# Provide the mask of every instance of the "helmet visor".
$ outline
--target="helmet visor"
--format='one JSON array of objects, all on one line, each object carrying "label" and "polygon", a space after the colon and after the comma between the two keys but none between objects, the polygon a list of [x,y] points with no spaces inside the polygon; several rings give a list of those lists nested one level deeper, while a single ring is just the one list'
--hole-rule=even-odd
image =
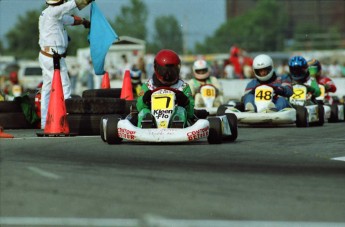
[{"label": "helmet visor", "polygon": [[258,69],[254,69],[256,75],[260,77],[263,77],[268,75],[272,70],[272,66],[269,66],[264,68]]},{"label": "helmet visor", "polygon": [[208,68],[203,68],[205,69],[199,69],[195,70],[195,73],[200,74],[206,74],[208,72]]},{"label": "helmet visor", "polygon": [[162,66],[157,64],[156,67],[156,72],[160,75],[160,79],[163,83],[165,82],[169,84],[172,83],[176,82],[179,77],[180,69],[180,65],[168,65]]},{"label": "helmet visor", "polygon": [[305,67],[297,66],[293,66],[295,67],[290,67],[290,72],[291,74],[296,76],[305,75],[307,74]]}]

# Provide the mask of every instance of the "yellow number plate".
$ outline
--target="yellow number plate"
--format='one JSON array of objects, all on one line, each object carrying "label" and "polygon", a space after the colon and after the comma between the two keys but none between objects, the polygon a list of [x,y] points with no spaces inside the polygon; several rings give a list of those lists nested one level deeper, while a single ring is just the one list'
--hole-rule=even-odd
[{"label": "yellow number plate", "polygon": [[215,89],[209,88],[204,88],[206,89],[202,89],[202,96],[205,97],[215,97]]},{"label": "yellow number plate", "polygon": [[154,110],[158,110],[173,109],[174,107],[174,94],[172,93],[168,93],[166,94],[153,94],[151,98],[152,104],[152,109]]},{"label": "yellow number plate", "polygon": [[302,88],[304,87],[300,88],[293,88],[293,94],[291,98],[295,100],[306,100],[306,88]]},{"label": "yellow number plate", "polygon": [[256,89],[255,92],[255,101],[267,101],[271,100],[272,94],[272,89]]}]

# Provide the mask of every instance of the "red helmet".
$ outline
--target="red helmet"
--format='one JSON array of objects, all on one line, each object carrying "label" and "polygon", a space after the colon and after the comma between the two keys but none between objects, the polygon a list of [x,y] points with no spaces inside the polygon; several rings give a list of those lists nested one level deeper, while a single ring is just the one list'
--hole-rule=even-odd
[{"label": "red helmet", "polygon": [[170,86],[170,85],[174,84],[178,81],[180,72],[180,66],[181,62],[179,57],[174,51],[166,49],[162,49],[164,50],[159,51],[155,57],[154,62],[154,70],[158,80],[164,85]]}]

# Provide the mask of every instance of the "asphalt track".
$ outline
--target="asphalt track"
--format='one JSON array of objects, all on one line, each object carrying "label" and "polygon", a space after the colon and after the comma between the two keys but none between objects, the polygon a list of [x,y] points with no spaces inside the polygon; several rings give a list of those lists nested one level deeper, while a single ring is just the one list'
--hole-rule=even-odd
[{"label": "asphalt track", "polygon": [[47,138],[37,137],[34,130],[4,130],[14,135],[15,139],[0,139],[0,226],[164,226],[215,226],[345,226],[345,122],[327,123],[322,127],[298,128],[294,126],[280,127],[240,127],[237,142],[217,145],[209,145],[206,140],[185,144],[150,144],[124,143],[120,145],[109,145],[103,142],[99,136],[83,136],[59,138]]}]

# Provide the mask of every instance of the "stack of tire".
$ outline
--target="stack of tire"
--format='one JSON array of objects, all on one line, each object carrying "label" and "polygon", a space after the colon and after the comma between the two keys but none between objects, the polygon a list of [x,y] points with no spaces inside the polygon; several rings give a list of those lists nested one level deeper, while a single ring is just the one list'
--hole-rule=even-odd
[{"label": "stack of tire", "polygon": [[5,129],[32,129],[36,128],[37,125],[32,125],[26,118],[23,112],[21,107],[21,103],[18,101],[0,101],[0,126],[4,128]]},{"label": "stack of tire", "polygon": [[102,116],[109,115],[118,114],[124,117],[129,113],[129,106],[135,101],[128,101],[120,98],[121,94],[121,88],[110,88],[108,89],[91,89],[83,91],[82,96],[69,99],[65,100],[67,116],[67,120],[69,124],[69,128],[71,133],[79,135],[100,135],[100,123]]}]

